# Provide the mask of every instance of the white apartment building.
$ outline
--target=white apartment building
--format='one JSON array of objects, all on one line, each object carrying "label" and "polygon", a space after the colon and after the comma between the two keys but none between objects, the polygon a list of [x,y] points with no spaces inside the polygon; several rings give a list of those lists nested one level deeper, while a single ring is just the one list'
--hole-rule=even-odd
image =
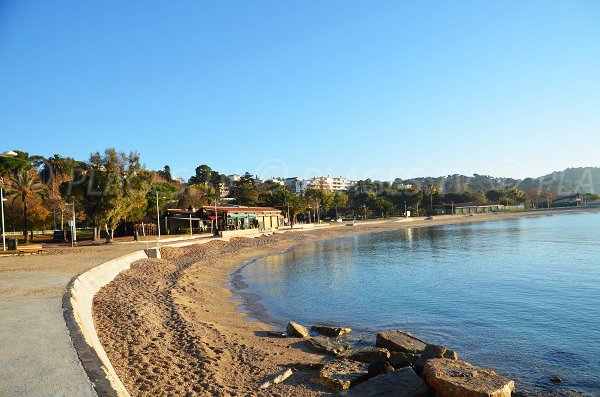
[{"label": "white apartment building", "polygon": [[279,185],[284,186],[284,179],[277,177],[273,177],[265,181],[267,182],[271,182]]},{"label": "white apartment building", "polygon": [[242,177],[238,174],[232,174],[227,176],[230,182],[233,183],[239,181],[241,178]]},{"label": "white apartment building", "polygon": [[315,177],[311,178],[308,182],[308,187],[322,188],[327,189],[333,191],[340,191],[344,192],[348,190],[350,186],[354,185],[355,182],[347,178],[339,177],[321,176],[323,177]]},{"label": "white apartment building", "polygon": [[306,189],[308,185],[308,181],[302,179],[297,177],[292,177],[290,178],[285,178],[283,181],[284,186],[293,192],[297,194],[303,193],[302,192]]}]

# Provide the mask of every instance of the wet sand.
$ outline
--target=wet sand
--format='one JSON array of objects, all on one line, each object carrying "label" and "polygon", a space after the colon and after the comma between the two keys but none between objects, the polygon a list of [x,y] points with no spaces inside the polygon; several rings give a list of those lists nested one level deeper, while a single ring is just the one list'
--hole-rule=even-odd
[{"label": "wet sand", "polygon": [[[94,301],[94,317],[100,339],[117,373],[132,396],[332,396],[337,394],[308,381],[315,371],[297,371],[287,380],[266,390],[260,390],[259,386],[271,375],[285,369],[287,365],[299,362],[316,362],[329,359],[323,355],[310,352],[299,338],[280,339],[266,336],[266,332],[272,328],[267,324],[249,320],[245,314],[238,311],[239,303],[235,302],[229,284],[231,274],[243,263],[254,258],[284,251],[299,245],[337,237],[405,228],[511,219],[547,213],[508,213],[495,215],[459,216],[445,216],[426,221],[422,219],[405,222],[390,221],[350,227],[343,225],[326,228],[299,230],[252,239],[244,238],[233,239],[229,242],[215,240],[205,244],[179,248],[162,248],[163,258],[138,261],[99,292]],[[551,211],[552,215],[564,211]]]}]

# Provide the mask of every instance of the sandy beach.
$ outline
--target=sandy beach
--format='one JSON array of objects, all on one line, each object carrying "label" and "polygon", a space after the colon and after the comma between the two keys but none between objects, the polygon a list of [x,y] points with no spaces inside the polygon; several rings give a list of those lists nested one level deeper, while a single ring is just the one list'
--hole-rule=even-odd
[{"label": "sandy beach", "polygon": [[131,270],[125,271],[99,292],[94,301],[94,315],[99,337],[119,376],[132,396],[166,395],[172,396],[326,396],[335,394],[308,381],[315,371],[297,371],[287,380],[264,391],[258,388],[268,377],[294,363],[303,362],[317,362],[327,359],[324,355],[311,353],[300,339],[291,338],[281,339],[266,336],[271,326],[260,322],[250,321],[244,313],[240,313],[228,284],[232,273],[243,263],[251,259],[283,251],[299,245],[344,236],[405,228],[513,219],[528,216],[553,215],[571,211],[550,211],[534,213],[506,213],[494,215],[458,216],[439,216],[432,220],[388,221],[349,227],[344,224],[334,227],[298,230],[253,239],[237,238],[228,242],[215,240],[205,244],[179,248],[162,248],[163,259],[148,259],[134,263]]}]

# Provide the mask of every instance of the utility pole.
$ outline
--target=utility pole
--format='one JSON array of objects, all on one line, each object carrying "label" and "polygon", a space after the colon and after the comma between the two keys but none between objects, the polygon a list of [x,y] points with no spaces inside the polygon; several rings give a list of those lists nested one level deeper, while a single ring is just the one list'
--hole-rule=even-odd
[{"label": "utility pole", "polygon": [[6,251],[5,230],[4,215],[4,202],[5,200],[3,196],[3,180],[4,179],[0,178],[0,202],[1,210],[2,230],[2,235],[3,251]]},{"label": "utility pole", "polygon": [[73,200],[72,207],[72,212],[71,239],[71,247],[73,247],[76,240],[76,223],[75,204]]},{"label": "utility pole", "polygon": [[190,212],[189,217],[189,222],[190,232],[190,236],[193,236],[192,225],[192,215]]},{"label": "utility pole", "polygon": [[159,203],[159,199],[158,192],[159,191],[155,190],[156,198],[156,202],[157,220],[158,240],[160,240],[161,236],[160,220]]},{"label": "utility pole", "polygon": [[217,236],[218,234],[218,225],[217,206],[217,196],[215,196],[214,205],[214,212],[215,218],[214,223],[215,227],[213,229],[213,235]]},{"label": "utility pole", "polygon": [[433,188],[430,188],[430,210],[433,215],[433,203],[432,199],[433,195]]}]

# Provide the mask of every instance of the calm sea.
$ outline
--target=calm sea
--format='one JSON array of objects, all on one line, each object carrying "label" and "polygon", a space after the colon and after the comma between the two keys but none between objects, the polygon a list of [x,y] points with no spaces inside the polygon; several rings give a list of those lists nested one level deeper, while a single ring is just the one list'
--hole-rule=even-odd
[{"label": "calm sea", "polygon": [[[575,389],[600,397],[600,215],[590,213],[539,217],[456,226],[418,228],[341,238],[303,246],[285,253],[257,260],[245,267],[239,275],[244,282],[243,296],[255,296],[244,306],[258,315],[267,315],[273,323],[284,325],[289,319],[305,324],[325,323],[353,327],[363,343],[372,342],[374,331],[392,328],[406,330],[430,342],[445,345],[457,351],[462,358],[479,365],[491,367],[504,376],[517,380],[519,389]],[[564,380],[561,385],[553,385],[548,378],[556,373]]]}]

